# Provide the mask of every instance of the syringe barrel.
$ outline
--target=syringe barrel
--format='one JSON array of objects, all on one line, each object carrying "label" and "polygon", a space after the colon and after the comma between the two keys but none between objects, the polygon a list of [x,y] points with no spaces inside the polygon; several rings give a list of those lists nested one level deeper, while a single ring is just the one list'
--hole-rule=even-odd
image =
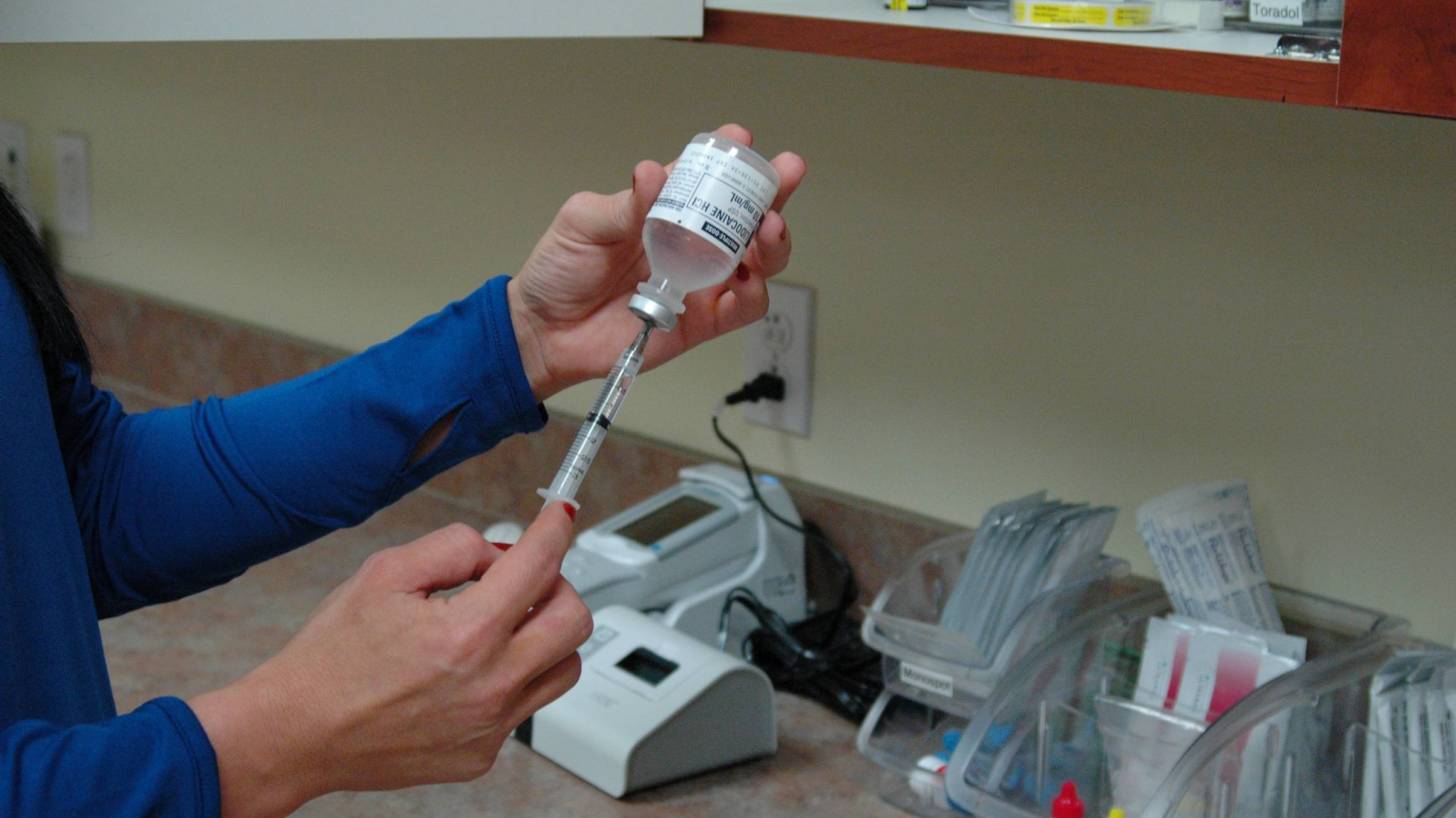
[{"label": "syringe barrel", "polygon": [[609,375],[593,406],[576,435],[550,487],[537,491],[548,503],[560,501],[576,506],[575,496],[604,440],[613,420],[642,365],[644,348],[654,325],[645,322],[642,330],[632,344],[625,349]]}]

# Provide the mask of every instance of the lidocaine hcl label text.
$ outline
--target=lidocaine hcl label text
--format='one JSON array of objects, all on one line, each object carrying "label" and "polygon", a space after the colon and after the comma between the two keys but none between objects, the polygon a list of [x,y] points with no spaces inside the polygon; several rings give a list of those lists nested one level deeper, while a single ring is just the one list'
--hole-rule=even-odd
[{"label": "lidocaine hcl label text", "polygon": [[740,260],[765,212],[771,205],[777,187],[775,182],[729,153],[706,144],[695,143],[687,146],[679,158],[662,191],[647,215],[648,219],[659,219],[675,223],[709,240],[733,257],[735,264]]}]

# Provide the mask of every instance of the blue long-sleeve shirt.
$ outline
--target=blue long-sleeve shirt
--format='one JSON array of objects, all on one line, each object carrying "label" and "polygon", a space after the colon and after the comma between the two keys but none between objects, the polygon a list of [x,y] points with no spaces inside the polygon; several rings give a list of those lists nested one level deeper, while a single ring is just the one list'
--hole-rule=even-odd
[{"label": "blue long-sleeve shirt", "polygon": [[[341,527],[355,525],[434,475],[516,432],[536,430],[546,419],[522,370],[506,300],[506,277],[498,278],[395,338],[318,372],[239,396],[130,416],[77,365],[48,385],[34,335],[8,273],[0,265],[0,816],[7,818],[212,818],[220,813],[216,758],[206,735],[188,705],[175,698],[160,698],[117,717],[102,650],[97,619],[194,593],[236,577],[249,567]],[[415,464],[410,455],[431,425],[459,411],[443,443]]]}]

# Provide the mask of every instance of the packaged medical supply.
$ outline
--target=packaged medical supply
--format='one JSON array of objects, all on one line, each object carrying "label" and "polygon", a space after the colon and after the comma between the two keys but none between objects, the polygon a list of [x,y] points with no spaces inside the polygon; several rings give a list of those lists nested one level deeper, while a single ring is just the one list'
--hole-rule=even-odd
[{"label": "packaged medical supply", "polygon": [[1211,722],[1250,691],[1277,676],[1298,667],[1305,657],[1305,640],[1282,633],[1259,632],[1216,626],[1183,617],[1156,617],[1147,623],[1147,640],[1143,644],[1143,663],[1137,678],[1136,703],[1168,710],[1201,722]]},{"label": "packaged medical supply", "polygon": [[1012,0],[1010,22],[1017,26],[1060,29],[1082,29],[1141,30],[1166,27],[1154,25],[1155,3],[1136,0]]},{"label": "packaged medical supply", "polygon": [[1115,521],[1116,509],[1048,500],[1044,491],[992,507],[984,516],[957,582],[941,613],[940,626],[968,637],[983,656],[992,654],[1031,599],[1040,592],[1059,584],[1065,577],[1086,569],[1098,557]]},{"label": "packaged medical supply", "polygon": [[1259,550],[1247,486],[1241,481],[1226,481],[1184,487],[1144,503],[1137,512],[1137,527],[1178,612],[1205,621],[1232,621],[1261,630],[1283,631]]},{"label": "packaged medical supply", "polygon": [[1069,621],[1113,600],[1130,569],[1125,561],[1098,554],[1083,567],[1051,570],[1048,586],[1020,605],[1020,611],[1007,611],[1001,637],[991,646],[984,644],[977,629],[946,628],[949,607],[960,579],[965,576],[984,538],[980,532],[952,534],[924,547],[887,580],[867,612],[861,629],[864,643],[883,655],[884,685],[900,694],[967,717],[985,699],[1004,672],[1021,655],[1049,637]]},{"label": "packaged medical supply", "polygon": [[1367,768],[1362,778],[1364,785],[1361,801],[1361,818],[1414,818],[1456,783],[1456,769],[1450,749],[1453,715],[1449,706],[1456,655],[1448,651],[1405,650],[1391,659],[1373,677],[1369,692],[1370,734],[1362,757]]},{"label": "packaged medical supply", "polygon": [[1134,699],[1138,704],[1165,709],[1203,722],[1211,722],[1231,705],[1256,687],[1302,664],[1307,645],[1303,638],[1282,633],[1255,631],[1240,627],[1223,627],[1180,616],[1149,619]]}]

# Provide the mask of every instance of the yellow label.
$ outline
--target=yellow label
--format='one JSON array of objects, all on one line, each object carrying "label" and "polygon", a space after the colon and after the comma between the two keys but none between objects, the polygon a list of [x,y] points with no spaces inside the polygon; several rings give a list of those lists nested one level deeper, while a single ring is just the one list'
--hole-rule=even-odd
[{"label": "yellow label", "polygon": [[1099,6],[1063,3],[1050,3],[1032,2],[1030,6],[1030,23],[1046,25],[1083,25],[1106,26],[1108,18],[1107,8]]},{"label": "yellow label", "polygon": [[1131,6],[1124,8],[1119,8],[1114,11],[1113,22],[1114,27],[1135,27],[1149,25],[1152,20],[1151,8],[1147,6]]},{"label": "yellow label", "polygon": [[890,10],[899,10],[901,11],[908,10],[908,0],[887,0],[887,5]]}]

